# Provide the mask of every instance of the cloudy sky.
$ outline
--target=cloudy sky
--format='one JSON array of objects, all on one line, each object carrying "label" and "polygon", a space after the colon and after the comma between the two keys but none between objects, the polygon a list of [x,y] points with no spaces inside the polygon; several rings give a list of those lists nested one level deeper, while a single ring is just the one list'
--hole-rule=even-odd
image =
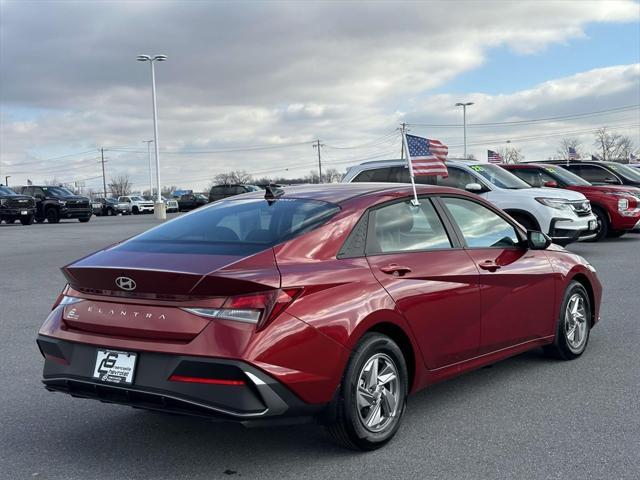
[{"label": "cloudy sky", "polygon": [[[316,167],[317,154],[310,142],[320,137],[324,167],[343,169],[366,160],[397,157],[401,148],[397,128],[402,121],[411,124],[411,132],[449,143],[451,156],[462,155],[462,115],[455,102],[474,101],[468,112],[468,151],[485,160],[487,149],[516,145],[529,161],[553,155],[562,136],[578,136],[587,152],[592,149],[593,129],[603,126],[629,136],[640,146],[640,11],[638,1],[480,1],[362,2],[52,1],[0,1],[0,176],[11,175],[10,185],[55,178],[64,182],[85,180],[87,186],[101,186],[98,148],[105,148],[107,177],[127,172],[140,190],[149,185],[145,140],[153,138],[149,65],[134,61],[138,54],[167,54],[169,61],[156,65],[163,184],[202,188],[217,173],[240,168],[259,176],[301,176]],[[550,118],[564,118],[531,123],[498,124]]]}]

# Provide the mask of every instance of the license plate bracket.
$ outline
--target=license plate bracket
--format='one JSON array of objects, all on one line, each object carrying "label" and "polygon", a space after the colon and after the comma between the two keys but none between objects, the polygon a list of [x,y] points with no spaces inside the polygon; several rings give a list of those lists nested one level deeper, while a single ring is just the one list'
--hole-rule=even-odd
[{"label": "license plate bracket", "polygon": [[136,366],[137,354],[132,352],[128,352],[104,349],[98,349],[96,353],[96,359],[94,367],[93,378],[102,382],[129,385],[133,383]]}]

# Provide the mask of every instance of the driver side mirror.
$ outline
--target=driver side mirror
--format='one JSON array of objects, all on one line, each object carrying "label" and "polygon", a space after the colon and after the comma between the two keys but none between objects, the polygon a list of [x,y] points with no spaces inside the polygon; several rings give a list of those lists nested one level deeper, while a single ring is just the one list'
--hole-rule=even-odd
[{"label": "driver side mirror", "polygon": [[485,190],[483,186],[481,184],[477,183],[470,183],[466,185],[465,186],[465,190],[471,193],[483,193]]},{"label": "driver side mirror", "polygon": [[550,237],[543,233],[538,231],[528,230],[527,233],[527,242],[530,250],[545,250],[550,246],[552,242]]},{"label": "driver side mirror", "polygon": [[543,185],[544,187],[553,188],[558,188],[558,184],[556,181],[550,180],[551,181],[546,181]]}]

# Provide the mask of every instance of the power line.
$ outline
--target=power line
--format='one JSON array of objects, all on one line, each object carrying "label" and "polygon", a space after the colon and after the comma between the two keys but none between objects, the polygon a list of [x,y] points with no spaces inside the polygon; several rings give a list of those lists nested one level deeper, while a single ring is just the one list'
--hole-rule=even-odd
[{"label": "power line", "polygon": [[[640,104],[631,105],[604,110],[559,116],[523,120],[500,122],[492,122],[467,124],[467,127],[491,127],[510,126],[531,124],[559,120],[566,120],[591,117],[613,113],[628,111],[640,108]],[[443,128],[460,128],[463,126],[459,124],[439,124],[417,123],[407,123],[407,125],[412,126]]]}]

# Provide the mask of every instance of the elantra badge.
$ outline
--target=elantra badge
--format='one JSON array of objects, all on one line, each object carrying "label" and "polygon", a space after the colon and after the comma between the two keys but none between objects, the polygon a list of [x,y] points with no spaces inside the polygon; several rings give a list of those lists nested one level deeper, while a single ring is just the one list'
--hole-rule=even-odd
[{"label": "elantra badge", "polygon": [[120,288],[127,291],[133,291],[136,287],[136,282],[132,279],[128,277],[118,277],[115,281],[116,285]]}]

